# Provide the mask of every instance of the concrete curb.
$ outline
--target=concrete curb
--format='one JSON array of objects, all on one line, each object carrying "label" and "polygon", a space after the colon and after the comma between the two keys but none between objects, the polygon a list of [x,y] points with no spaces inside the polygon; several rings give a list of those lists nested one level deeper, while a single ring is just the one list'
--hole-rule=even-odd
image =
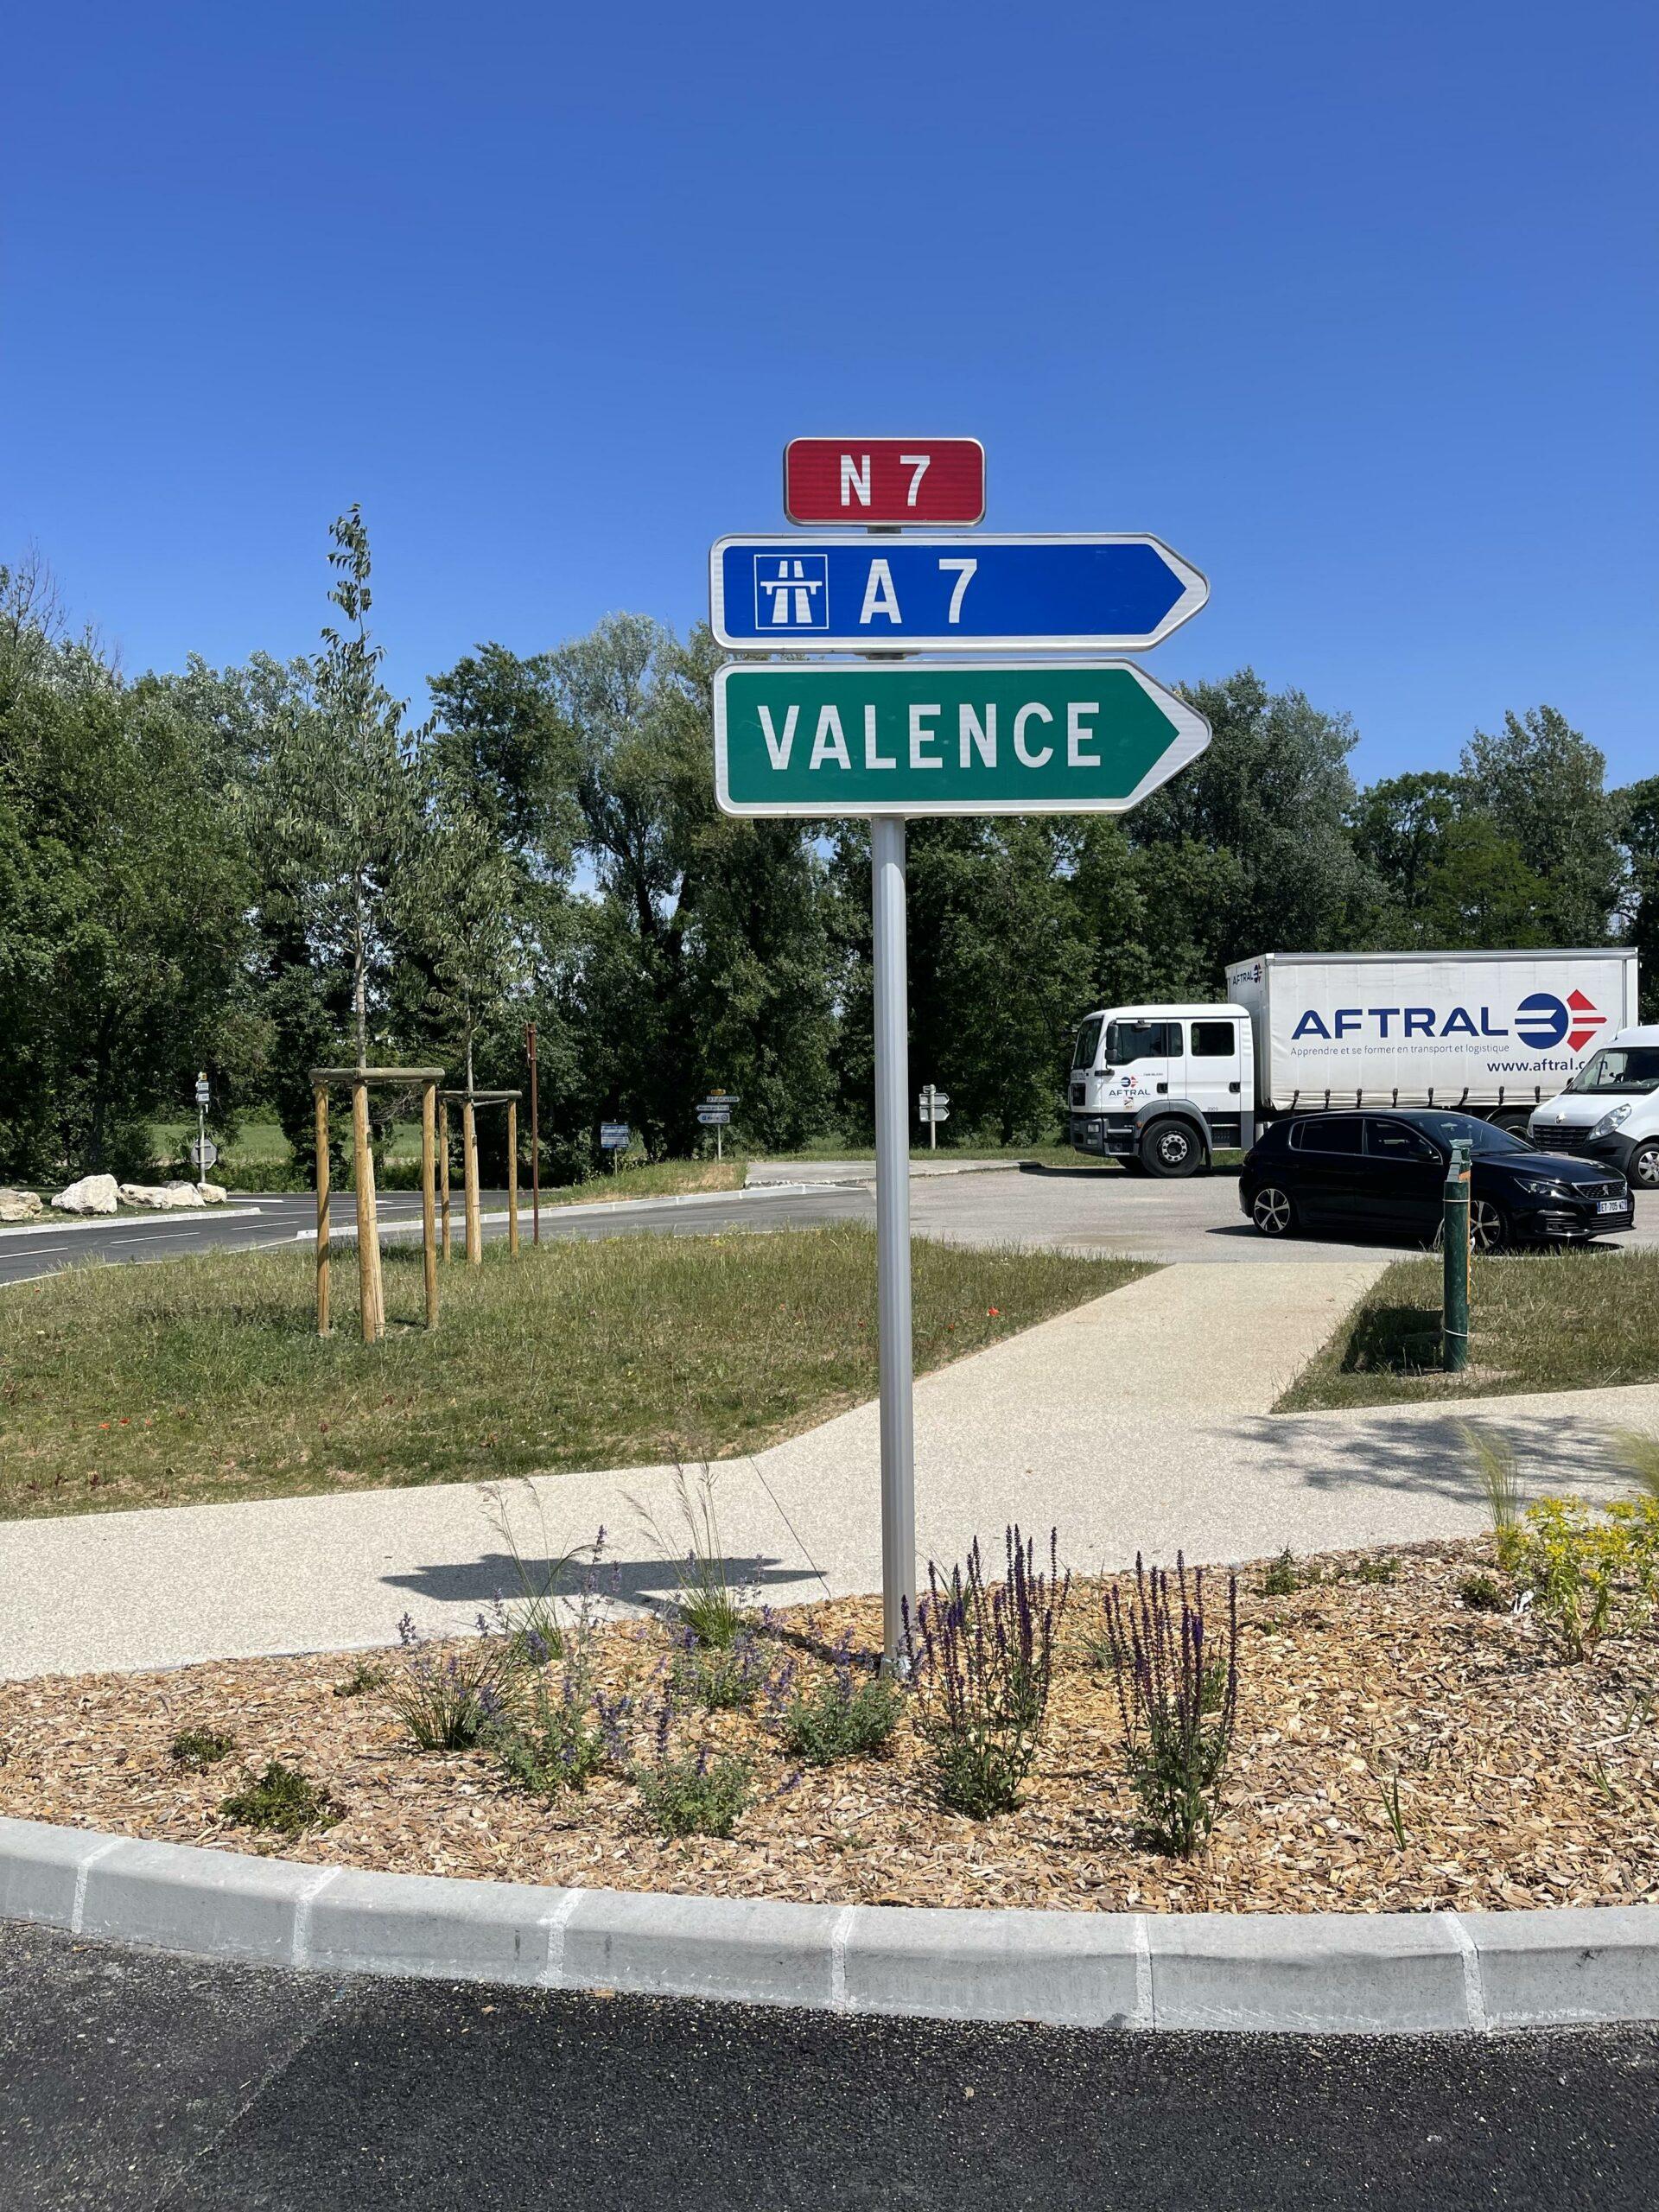
[{"label": "concrete curb", "polygon": [[0,1916],[162,1950],[301,1968],[705,1999],[832,2011],[1143,2031],[1309,2033],[1470,2032],[1659,2019],[1659,1906],[1423,1915],[1135,1914],[814,1905],[765,1900],[549,1888],[327,1867],[0,1818]]},{"label": "concrete curb", "polygon": [[54,1217],[49,1220],[0,1227],[0,1239],[146,1224],[151,1223],[185,1221],[192,1224],[258,1216],[266,1210],[257,1205],[136,1210],[123,1214],[87,1217]]},{"label": "concrete curb", "polygon": [[[566,1217],[616,1214],[657,1207],[687,1207],[862,1186],[859,1179],[850,1179],[845,1183],[794,1183],[741,1187],[731,1191],[664,1195],[628,1199],[575,1203],[543,1207],[543,1224]],[[399,1234],[419,1235],[423,1225],[419,1217],[379,1224],[380,1237]],[[355,1223],[331,1225],[331,1242],[348,1241],[356,1238]],[[480,1226],[507,1222],[509,1215],[505,1209],[480,1212]],[[529,1208],[520,1203],[520,1236],[528,1236]],[[315,1229],[303,1229],[295,1233],[295,1242],[315,1243]]]}]

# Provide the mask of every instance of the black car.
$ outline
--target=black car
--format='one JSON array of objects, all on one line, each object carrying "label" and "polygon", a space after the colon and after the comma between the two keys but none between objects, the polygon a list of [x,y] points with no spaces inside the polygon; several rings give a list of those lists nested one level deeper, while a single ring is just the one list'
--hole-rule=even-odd
[{"label": "black car", "polygon": [[1244,1160],[1239,1186],[1241,1207],[1262,1234],[1276,1237],[1302,1226],[1392,1232],[1402,1238],[1429,1243],[1440,1227],[1452,1139],[1468,1139],[1471,1147],[1471,1230],[1477,1249],[1491,1250],[1513,1243],[1581,1240],[1634,1227],[1631,1192],[1624,1177],[1593,1161],[1541,1152],[1522,1136],[1470,1116],[1432,1109],[1319,1113],[1275,1121]]}]

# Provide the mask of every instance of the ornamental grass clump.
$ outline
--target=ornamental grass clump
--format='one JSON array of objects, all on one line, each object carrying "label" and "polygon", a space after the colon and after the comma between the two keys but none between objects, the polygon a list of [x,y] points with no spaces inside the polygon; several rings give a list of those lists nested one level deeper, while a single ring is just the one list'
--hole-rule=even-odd
[{"label": "ornamental grass clump", "polygon": [[478,1745],[487,1730],[501,1726],[516,1716],[527,1673],[536,1660],[527,1632],[503,1631],[479,1615],[477,1637],[442,1653],[434,1650],[406,1613],[397,1629],[404,1661],[384,1691],[385,1700],[419,1749],[425,1751],[465,1750]]},{"label": "ornamental grass clump", "polygon": [[1142,1811],[1146,1839],[1178,1858],[1193,1857],[1211,1832],[1217,1810],[1220,1782],[1231,1745],[1236,1710],[1238,1630],[1236,1574],[1229,1573],[1225,1622],[1215,1624],[1206,1611],[1204,1571],[1197,1570],[1190,1580],[1179,1554],[1173,1579],[1163,1568],[1147,1569],[1137,1554],[1133,1593],[1128,1597],[1114,1584],[1105,1596],[1105,1631],[1123,1732],[1124,1756],[1129,1780]]},{"label": "ornamental grass clump", "polygon": [[988,1585],[977,1538],[964,1566],[953,1567],[948,1585],[930,1560],[928,1595],[919,1602],[913,1624],[906,1614],[905,1653],[917,1699],[916,1729],[925,1754],[933,1790],[942,1806],[979,1820],[1012,1809],[1039,1750],[1046,1727],[1054,1645],[1070,1592],[1070,1573],[1060,1576],[1056,1532],[1052,1532],[1049,1570],[1034,1569],[1034,1546],[1015,1525],[1005,1531],[1006,1579]]}]

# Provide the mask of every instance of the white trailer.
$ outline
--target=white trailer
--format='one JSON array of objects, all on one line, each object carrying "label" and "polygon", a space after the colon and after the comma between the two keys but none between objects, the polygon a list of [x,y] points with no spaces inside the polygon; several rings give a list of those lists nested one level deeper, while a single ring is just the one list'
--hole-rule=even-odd
[{"label": "white trailer", "polygon": [[1281,1115],[1344,1105],[1436,1105],[1464,1110],[1523,1131],[1536,1108],[1564,1090],[1590,1053],[1637,1020],[1637,956],[1633,950],[1607,949],[1529,952],[1268,954],[1230,967],[1225,1004],[1141,1005],[1090,1014],[1078,1031],[1069,1092],[1071,1144],[1080,1151],[1121,1158],[1156,1175],[1183,1176],[1206,1164],[1217,1149],[1251,1145],[1259,1123]]}]

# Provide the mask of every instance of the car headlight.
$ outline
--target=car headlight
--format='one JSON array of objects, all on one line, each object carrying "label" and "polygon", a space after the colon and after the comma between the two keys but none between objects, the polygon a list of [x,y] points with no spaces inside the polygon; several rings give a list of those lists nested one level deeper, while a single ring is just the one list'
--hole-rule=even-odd
[{"label": "car headlight", "polygon": [[1543,1179],[1522,1179],[1521,1189],[1536,1196],[1569,1199],[1574,1195],[1573,1192],[1559,1181]]},{"label": "car headlight", "polygon": [[1591,1131],[1592,1138],[1607,1135],[1618,1128],[1629,1118],[1632,1109],[1631,1103],[1627,1102],[1616,1107],[1602,1116]]}]

